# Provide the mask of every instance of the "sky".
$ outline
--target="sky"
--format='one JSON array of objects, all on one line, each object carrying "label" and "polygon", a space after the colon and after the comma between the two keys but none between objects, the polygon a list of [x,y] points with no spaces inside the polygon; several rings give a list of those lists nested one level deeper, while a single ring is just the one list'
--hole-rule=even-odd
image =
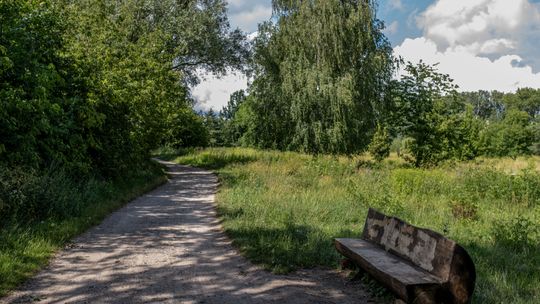
[{"label": "sky", "polygon": [[[395,54],[408,61],[415,62],[422,60],[429,64],[437,64],[439,71],[450,75],[459,86],[461,91],[492,90],[511,92],[521,87],[529,87],[540,88],[540,0],[379,0],[377,15],[386,25],[385,33],[392,44]],[[247,79],[240,74],[231,74],[219,79],[211,75],[205,75],[201,84],[194,88],[193,95],[198,102],[196,109],[201,110],[220,110],[227,102],[231,93],[247,87]],[[258,23],[269,20],[272,13],[271,0],[229,0],[229,19],[232,26],[237,27],[249,34],[256,32]]]}]

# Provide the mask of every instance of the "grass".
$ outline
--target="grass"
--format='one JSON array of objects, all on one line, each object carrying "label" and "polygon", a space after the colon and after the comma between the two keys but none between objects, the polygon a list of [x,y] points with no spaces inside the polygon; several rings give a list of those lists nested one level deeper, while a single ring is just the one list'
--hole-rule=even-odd
[{"label": "grass", "polygon": [[169,158],[177,162],[211,169],[217,172],[222,183],[218,197],[218,209],[224,228],[235,244],[248,258],[274,272],[283,273],[299,268],[319,266],[338,267],[339,256],[331,244],[334,237],[359,237],[368,208],[374,207],[386,213],[395,215],[415,225],[434,229],[457,241],[468,250],[475,262],[478,276],[474,299],[474,303],[540,303],[540,158],[502,159],[482,159],[466,163],[450,163],[437,168],[423,169],[412,168],[395,156],[378,165],[366,157],[339,157],[323,156],[315,157],[294,153],[234,148],[183,151],[179,157],[173,157],[174,153],[168,153]]},{"label": "grass", "polygon": [[64,200],[68,204],[78,207],[77,216],[49,217],[45,220],[38,222],[31,222],[24,224],[5,224],[0,231],[0,297],[4,295],[28,278],[45,265],[53,254],[60,249],[73,237],[82,233],[91,227],[98,224],[109,214],[131,200],[165,182],[166,178],[162,168],[156,162],[148,165],[143,165],[121,180],[105,182],[105,181],[89,180],[75,188],[62,178],[52,180],[47,186],[52,186],[56,201],[47,201],[47,203],[53,204]]}]

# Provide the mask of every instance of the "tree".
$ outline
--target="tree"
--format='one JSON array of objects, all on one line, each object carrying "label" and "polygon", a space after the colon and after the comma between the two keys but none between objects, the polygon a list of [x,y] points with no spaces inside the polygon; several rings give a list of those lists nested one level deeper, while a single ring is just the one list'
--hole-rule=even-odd
[{"label": "tree", "polygon": [[[94,145],[91,152],[95,157],[95,162],[99,167],[110,168],[115,172],[120,164],[138,162],[148,157],[150,151],[168,140],[172,140],[172,144],[198,142],[192,138],[170,139],[170,134],[190,134],[177,119],[186,118],[186,125],[197,126],[192,114],[186,114],[186,109],[191,110],[193,102],[189,96],[190,86],[198,81],[195,75],[196,69],[204,69],[220,74],[230,68],[242,68],[248,56],[245,38],[238,30],[231,30],[226,15],[226,2],[220,1],[188,0],[184,1],[164,0],[79,1],[55,0],[62,7],[70,26],[66,38],[70,41],[67,52],[80,62],[80,68],[89,83],[94,84],[89,89],[89,98],[105,116],[98,137],[107,139]],[[170,128],[180,128],[170,132]],[[201,133],[202,143],[205,135]]]},{"label": "tree", "polygon": [[387,128],[383,127],[379,124],[377,128],[369,145],[368,150],[373,157],[377,162],[380,162],[386,158],[390,155],[390,149],[392,141],[389,135]]},{"label": "tree", "polygon": [[[441,133],[441,127],[445,118],[460,111],[455,94],[456,87],[448,75],[438,73],[434,67],[421,62],[417,65],[408,63],[405,68],[406,74],[402,76],[401,80],[395,83],[394,90],[394,104],[393,119],[401,135],[412,138],[409,147],[414,158],[415,167],[438,163],[441,159],[451,158],[451,154],[445,153],[449,149],[444,147],[445,140]],[[462,144],[446,140],[447,145]]]},{"label": "tree", "polygon": [[529,129],[531,133],[532,135],[533,133],[533,142],[530,148],[531,153],[535,155],[540,155],[540,119],[538,119],[530,125]]},{"label": "tree", "polygon": [[529,116],[531,120],[535,118],[540,118],[540,89],[524,88],[519,88],[515,94],[509,94],[505,95],[504,101],[508,108],[511,108],[526,112]]},{"label": "tree", "polygon": [[273,1],[276,24],[266,23],[261,26],[256,40],[253,71],[255,78],[250,88],[250,106],[257,117],[255,128],[257,146],[284,149],[291,149],[312,153],[353,153],[364,150],[369,142],[379,117],[383,115],[386,88],[390,81],[394,65],[391,46],[382,32],[384,24],[375,18],[375,6],[373,1],[314,0],[310,1]]},{"label": "tree", "polygon": [[84,96],[87,92],[85,81],[78,77],[77,70],[72,58],[63,54],[66,42],[63,36],[66,26],[56,9],[48,3],[39,3],[34,1],[14,0],[12,1],[0,1],[0,92],[0,162],[9,166],[23,166],[37,169],[46,167],[53,163],[85,173],[90,170],[91,162],[88,150],[92,143],[85,131],[98,126],[102,117],[92,106],[86,103]]},{"label": "tree", "polygon": [[490,124],[480,133],[480,146],[483,153],[489,156],[508,156],[515,157],[521,155],[526,155],[532,152],[530,148],[533,146],[535,138],[533,131],[529,125],[530,117],[527,112],[522,111],[515,109],[509,109],[502,121]]},{"label": "tree", "polygon": [[185,108],[174,112],[172,120],[173,121],[172,126],[169,130],[170,133],[165,142],[175,148],[198,147],[205,147],[209,145],[210,141],[210,136],[208,128],[206,127],[204,119],[189,108]]},{"label": "tree", "polygon": [[[232,30],[227,20],[225,1],[187,0],[130,0],[108,1],[84,0],[50,0],[42,1],[14,0],[0,2],[0,138],[0,162],[12,166],[28,166],[38,169],[54,164],[82,173],[95,173],[107,176],[121,175],[138,163],[146,161],[152,149],[168,141],[178,145],[204,142],[205,132],[199,132],[200,140],[193,139],[194,131],[202,126],[192,109],[193,102],[190,96],[190,85],[197,82],[195,71],[200,68],[220,74],[230,68],[242,70],[250,52],[244,36],[239,30]],[[172,134],[187,137],[171,139]]]},{"label": "tree", "polygon": [[241,105],[245,100],[246,99],[246,95],[244,90],[240,90],[231,94],[228,103],[222,110],[220,114],[220,116],[224,118],[226,120],[232,120]]},{"label": "tree", "polygon": [[495,91],[491,92],[485,91],[480,91],[476,92],[465,92],[459,94],[465,101],[473,107],[473,114],[478,117],[484,120],[493,120],[499,119],[504,115],[505,107],[503,100],[504,93],[499,92]]},{"label": "tree", "polygon": [[223,131],[222,129],[223,144],[226,146],[236,146],[244,131],[240,124],[238,122],[239,119],[236,119],[236,115],[243,104],[247,98],[243,89],[232,94],[231,94],[230,98],[226,107],[223,107],[222,111],[220,112],[220,116],[223,120],[222,125]]},{"label": "tree", "polygon": [[212,108],[204,114],[204,123],[205,127],[208,131],[208,144],[212,147],[216,147],[223,146],[224,141],[223,138],[223,121],[221,117],[216,114]]}]

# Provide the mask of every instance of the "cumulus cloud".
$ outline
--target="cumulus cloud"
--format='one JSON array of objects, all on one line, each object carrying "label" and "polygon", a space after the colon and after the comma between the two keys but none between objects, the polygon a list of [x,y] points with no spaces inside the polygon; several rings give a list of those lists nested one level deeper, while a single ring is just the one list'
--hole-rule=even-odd
[{"label": "cumulus cloud", "polygon": [[439,64],[438,68],[441,72],[449,74],[455,81],[463,91],[473,91],[481,89],[486,90],[495,90],[507,92],[515,91],[516,88],[523,87],[540,87],[540,73],[534,74],[530,66],[516,66],[515,63],[521,61],[520,57],[516,55],[506,55],[492,61],[489,58],[476,56],[472,54],[465,49],[450,49],[443,52],[439,51],[435,42],[434,42],[423,37],[414,39],[407,39],[399,46],[394,49],[396,54],[401,56],[412,62],[417,62],[421,60],[429,64]]},{"label": "cumulus cloud", "polygon": [[511,91],[523,86],[540,87],[540,59],[537,51],[540,46],[540,5],[531,3],[525,0],[438,0],[417,17],[417,23],[423,31],[423,37],[415,39],[408,39],[395,49],[396,54],[414,62],[422,59],[429,63],[440,63],[439,69],[453,77],[463,90],[493,89]]},{"label": "cumulus cloud", "polygon": [[193,89],[192,95],[196,101],[195,109],[206,111],[211,108],[216,111],[220,111],[222,107],[226,105],[230,97],[230,95],[236,91],[247,88],[248,79],[244,76],[239,74],[232,74],[232,73],[220,78],[219,78],[211,74],[206,74],[205,79],[203,82]]},{"label": "cumulus cloud", "polygon": [[531,3],[525,0],[440,0],[431,6],[418,18],[418,22],[424,31],[424,37],[436,42],[439,50],[466,48],[469,52],[494,58],[509,54],[515,54],[530,62],[535,71],[540,71],[540,61],[537,50],[540,46],[540,5]]}]

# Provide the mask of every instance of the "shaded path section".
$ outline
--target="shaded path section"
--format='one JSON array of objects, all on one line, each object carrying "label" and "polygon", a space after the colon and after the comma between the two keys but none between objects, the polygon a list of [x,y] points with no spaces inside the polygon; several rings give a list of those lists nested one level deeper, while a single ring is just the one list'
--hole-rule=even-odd
[{"label": "shaded path section", "polygon": [[170,174],[170,182],[135,200],[109,217],[101,224],[77,238],[51,261],[49,266],[15,292],[0,302],[7,303],[214,303],[371,303],[358,283],[350,283],[333,271],[320,269],[300,271],[286,276],[273,275],[254,266],[237,253],[223,232],[215,214],[214,199],[217,187],[217,179],[214,174],[200,169],[164,162]]}]

